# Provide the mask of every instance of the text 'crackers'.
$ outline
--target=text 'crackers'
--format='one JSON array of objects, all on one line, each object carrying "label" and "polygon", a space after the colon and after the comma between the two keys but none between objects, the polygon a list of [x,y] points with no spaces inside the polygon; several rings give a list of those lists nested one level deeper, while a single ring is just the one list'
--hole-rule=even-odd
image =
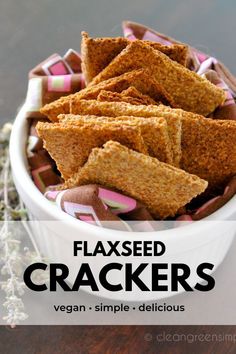
[{"label": "text 'crackers'", "polygon": [[180,208],[188,203],[193,198],[204,191],[207,186],[207,182],[196,176],[187,173],[170,165],[160,162],[156,159],[136,152],[129,149],[116,142],[110,141],[104,145],[104,148],[99,148],[93,149],[86,164],[81,168],[79,172],[68,181],[67,187],[71,187],[91,183],[96,183],[110,187],[116,188],[144,203],[148,208],[154,217],[162,219],[170,216],[174,216]]}]

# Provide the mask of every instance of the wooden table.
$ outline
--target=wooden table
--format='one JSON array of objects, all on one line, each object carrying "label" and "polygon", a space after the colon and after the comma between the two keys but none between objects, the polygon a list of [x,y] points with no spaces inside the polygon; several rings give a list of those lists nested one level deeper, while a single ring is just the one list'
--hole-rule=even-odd
[{"label": "wooden table", "polygon": [[[176,0],[170,1],[154,0],[99,0],[99,4],[92,0],[81,1],[77,0],[66,1],[62,0],[23,0],[19,1],[11,0],[2,0],[0,6],[0,118],[3,122],[14,118],[16,110],[24,99],[27,86],[27,73],[35,65],[54,52],[62,54],[70,47],[79,50],[80,44],[80,30],[86,30],[95,36],[113,36],[121,34],[120,24],[123,19],[128,19],[144,23],[208,52],[222,60],[236,74],[235,63],[236,51],[235,40],[236,20],[235,22],[236,1]],[[12,330],[6,327],[0,327],[0,354],[36,354],[113,353],[124,353],[193,354],[210,353],[215,354],[236,353],[236,345],[232,342],[212,342],[206,343],[196,342],[191,344],[184,341],[168,342],[157,342],[156,335],[161,333],[172,334],[194,335],[207,333],[212,334],[220,334],[224,333],[236,335],[236,328],[232,326],[153,326],[116,326],[40,327],[18,327]]]},{"label": "wooden table", "polygon": [[236,350],[235,344],[231,342],[215,342],[203,343],[199,341],[194,343],[182,341],[176,342],[158,342],[154,339],[157,335],[164,332],[166,337],[169,335],[194,336],[201,334],[210,334],[219,335],[225,333],[235,335],[236,331],[234,326],[188,326],[184,327],[178,326],[166,326],[162,327],[158,326],[81,326],[70,326],[66,327],[62,326],[53,327],[41,326],[34,326],[32,327],[18,327],[12,330],[8,328],[0,327],[0,352],[4,354],[90,354],[168,354],[235,354]]}]

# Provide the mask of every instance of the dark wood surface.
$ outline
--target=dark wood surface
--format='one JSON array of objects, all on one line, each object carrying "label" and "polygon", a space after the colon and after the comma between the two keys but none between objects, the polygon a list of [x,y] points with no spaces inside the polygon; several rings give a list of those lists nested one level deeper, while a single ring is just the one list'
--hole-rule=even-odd
[{"label": "dark wood surface", "polygon": [[[0,354],[7,354],[98,354],[178,354],[236,354],[235,345],[230,341],[218,341],[201,342],[201,340],[192,343],[192,339],[196,336],[209,334],[210,335],[218,336],[227,334],[235,336],[235,328],[228,326],[170,326],[161,327],[159,326],[99,326],[70,326],[66,327],[62,326],[53,327],[41,326],[35,326],[33,327],[18,327],[15,329],[11,329],[4,327],[0,327]],[[175,335],[176,341],[169,342],[157,342],[156,336],[162,334],[163,332],[167,338],[170,335]],[[190,339],[180,341],[176,335],[188,338]]]},{"label": "dark wood surface", "polygon": [[[79,50],[80,42],[80,30],[87,30],[94,36],[113,36],[121,34],[120,24],[123,19],[128,19],[143,23],[191,44],[214,55],[223,61],[232,70],[236,74],[235,61],[236,54],[235,37],[236,23],[235,19],[236,9],[236,2],[232,0],[175,0],[171,1],[155,0],[85,0],[72,0],[68,1],[60,0],[0,0],[0,122],[13,119],[18,107],[24,99],[27,86],[27,74],[29,70],[42,60],[54,52],[62,54],[70,47]],[[158,342],[154,339],[158,333],[185,335],[212,334],[236,334],[236,327],[232,326],[181,326],[113,326],[41,327],[35,326],[12,329],[5,327],[0,327],[0,354],[39,354],[110,353],[114,354],[123,353],[195,354],[210,353],[215,354],[236,353],[236,345],[231,341],[218,341],[186,343],[185,340],[172,342]]]}]

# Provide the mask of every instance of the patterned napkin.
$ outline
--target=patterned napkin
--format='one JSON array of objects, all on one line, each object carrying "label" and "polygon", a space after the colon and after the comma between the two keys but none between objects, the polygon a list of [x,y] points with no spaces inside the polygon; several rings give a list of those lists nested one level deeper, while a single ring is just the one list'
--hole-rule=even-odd
[{"label": "patterned napkin", "polygon": [[[103,223],[113,222],[112,227],[121,230],[130,230],[130,225],[125,221],[130,220],[137,221],[132,226],[132,230],[145,231],[153,231],[152,217],[145,206],[135,200],[116,191],[96,185],[83,186],[63,191],[55,191],[55,186],[63,182],[54,162],[43,147],[42,140],[36,135],[35,126],[39,120],[46,120],[38,110],[45,104],[55,100],[64,95],[76,92],[84,88],[84,80],[81,70],[81,61],[79,53],[71,49],[62,57],[54,54],[30,71],[28,89],[26,101],[27,118],[31,118],[27,153],[33,181],[41,192],[45,193],[45,197],[65,212],[75,218],[100,226],[108,226]],[[231,119],[236,119],[236,106],[235,102],[236,92],[236,80],[226,67],[215,58],[209,56],[189,46],[188,65],[189,69],[193,70],[200,75],[204,76],[213,83],[223,88],[227,94],[227,99],[223,106],[219,107],[211,116],[212,118]],[[180,212],[180,216],[175,220],[199,220],[211,214],[229,201],[236,192],[236,178],[235,176],[221,194],[212,196],[210,200],[200,200],[194,201]],[[125,21],[123,25],[124,35],[131,40],[140,39],[150,40],[167,45],[179,42],[144,26],[136,23]]]},{"label": "patterned napkin", "polygon": [[79,54],[70,48],[62,58],[59,54],[54,54],[31,70],[29,74],[28,90],[25,103],[27,111],[27,118],[43,118],[43,115],[39,111],[42,106],[59,98],[78,91],[84,88],[84,79],[81,73],[81,59]]},{"label": "patterned napkin", "polygon": [[45,192],[46,188],[52,185],[57,185],[62,183],[63,181],[61,178],[59,173],[56,168],[55,162],[51,158],[47,152],[43,147],[43,143],[41,139],[37,135],[35,127],[39,119],[32,119],[30,127],[28,140],[27,151],[28,162],[31,170],[32,179],[39,190],[43,193]]},{"label": "patterned napkin", "polygon": [[[132,220],[140,221],[135,224],[135,228],[141,231],[142,229],[147,230],[147,227],[152,230],[151,224],[140,222],[143,221],[153,220],[150,214],[147,210],[141,203],[130,197],[123,195],[116,191],[97,185],[86,185],[63,191],[47,191],[45,195],[47,199],[57,204],[59,208],[68,214],[78,219],[99,226],[111,226],[121,230],[131,230],[127,222],[121,222],[119,215],[125,220]],[[134,225],[132,222],[132,228],[134,231]]]}]

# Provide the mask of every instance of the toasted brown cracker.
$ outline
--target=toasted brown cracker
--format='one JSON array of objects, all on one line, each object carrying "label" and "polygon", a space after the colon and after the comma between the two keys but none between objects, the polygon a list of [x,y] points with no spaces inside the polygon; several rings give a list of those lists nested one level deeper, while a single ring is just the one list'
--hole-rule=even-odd
[{"label": "toasted brown cracker", "polygon": [[125,90],[121,92],[122,95],[131,97],[143,99],[145,101],[145,105],[154,104],[154,105],[158,103],[157,102],[153,100],[150,96],[142,94],[141,92],[134,87],[132,86],[131,86]]},{"label": "toasted brown cracker", "polygon": [[96,125],[87,123],[81,126],[75,125],[70,125],[62,123],[45,123],[39,122],[36,127],[38,134],[43,140],[44,146],[56,163],[59,170],[65,180],[72,176],[86,161],[92,149],[92,148],[102,146],[107,141],[111,139],[119,141],[119,142],[143,153],[147,153],[147,148],[144,142],[141,134],[141,130],[138,126],[114,125],[104,123],[100,123]]},{"label": "toasted brown cracker", "polygon": [[191,119],[183,118],[182,135],[182,156],[181,167],[185,170],[207,180],[209,183],[209,188],[212,189],[223,186],[236,174],[236,122],[232,121],[207,119]]},{"label": "toasted brown cracker", "polygon": [[116,188],[126,194],[144,203],[155,218],[163,219],[170,216],[175,216],[179,208],[187,204],[193,198],[204,191],[207,186],[207,182],[194,175],[191,175],[182,170],[161,162],[154,158],[135,152],[116,142],[110,141],[104,145],[104,148],[97,148],[93,149],[86,164],[66,183],[66,187],[72,187],[89,183],[98,183],[107,187]]},{"label": "toasted brown cracker", "polygon": [[140,126],[141,132],[145,145],[147,146],[149,155],[157,158],[161,161],[166,163],[173,164],[173,159],[170,140],[166,121],[164,118],[145,118],[125,116],[116,118],[112,117],[83,116],[68,114],[70,115],[61,115],[58,117],[60,122],[68,124],[77,125],[82,125],[85,123],[97,124],[102,123],[106,123],[114,125]]},{"label": "toasted brown cracker", "polygon": [[88,83],[102,70],[109,64],[111,60],[123,50],[127,45],[127,40],[121,37],[117,38],[105,38],[97,39],[89,38],[89,36],[86,32],[82,32],[81,50],[82,64],[82,69],[85,79],[86,83]]},{"label": "toasted brown cracker", "polygon": [[120,93],[102,90],[99,94],[97,98],[98,101],[119,102],[126,102],[135,105],[144,105],[157,104],[150,96],[142,94],[135,87],[131,87],[126,90],[125,90]]},{"label": "toasted brown cracker", "polygon": [[143,69],[139,69],[124,74],[118,77],[113,78],[103,82],[93,87],[83,89],[77,93],[66,96],[46,105],[42,108],[41,108],[40,112],[46,116],[52,121],[57,121],[57,115],[62,114],[70,113],[70,102],[72,98],[83,99],[96,99],[99,93],[103,90],[115,92],[121,92],[132,86],[134,87],[142,93],[148,95],[152,98],[157,102],[169,102],[170,98],[168,94],[163,91],[162,87],[151,77],[149,72]]},{"label": "toasted brown cracker", "polygon": [[226,98],[224,90],[212,84],[211,82],[170,59],[165,55],[159,51],[155,50],[148,45],[135,41],[128,45],[102,72],[96,76],[90,84],[90,86],[95,85],[102,81],[118,76],[128,71],[129,71],[141,68],[145,68],[149,70],[150,74],[169,95],[171,99],[169,101],[172,107],[178,107],[185,110],[201,114],[206,116],[215,110],[218,106],[224,102]]},{"label": "toasted brown cracker", "polygon": [[147,118],[148,117],[162,117],[166,119],[168,128],[169,136],[170,137],[173,155],[173,162],[175,166],[179,166],[181,155],[181,119],[182,115],[187,116],[194,116],[194,114],[184,111],[180,109],[172,109],[168,107],[162,105],[158,106],[152,105],[147,106],[141,105],[137,106],[133,105],[123,102],[100,102],[93,100],[80,100],[75,97],[71,101],[71,114],[79,114],[116,117],[123,116],[135,116]]},{"label": "toasted brown cracker", "polygon": [[99,94],[97,98],[97,101],[100,101],[105,102],[103,101],[110,102],[126,102],[135,105],[145,104],[143,100],[139,98],[134,98],[130,96],[122,95],[122,93],[118,93],[109,91],[102,90]]},{"label": "toasted brown cracker", "polygon": [[[90,38],[86,32],[82,32],[81,52],[82,56],[82,69],[85,76],[86,83],[88,83],[111,62],[130,42],[128,39],[119,37],[115,38]],[[186,65],[188,47],[184,45],[178,45],[166,46],[159,43],[152,42],[148,41],[143,41],[154,48],[161,51],[170,57],[171,59],[176,61],[183,65]]]},{"label": "toasted brown cracker", "polygon": [[41,113],[47,117],[47,118],[53,122],[56,122],[57,120],[57,116],[60,114],[64,113],[68,113],[70,109],[70,99],[76,95],[78,94],[69,94],[71,95],[61,97],[61,98],[43,106],[40,110],[40,114]]}]

